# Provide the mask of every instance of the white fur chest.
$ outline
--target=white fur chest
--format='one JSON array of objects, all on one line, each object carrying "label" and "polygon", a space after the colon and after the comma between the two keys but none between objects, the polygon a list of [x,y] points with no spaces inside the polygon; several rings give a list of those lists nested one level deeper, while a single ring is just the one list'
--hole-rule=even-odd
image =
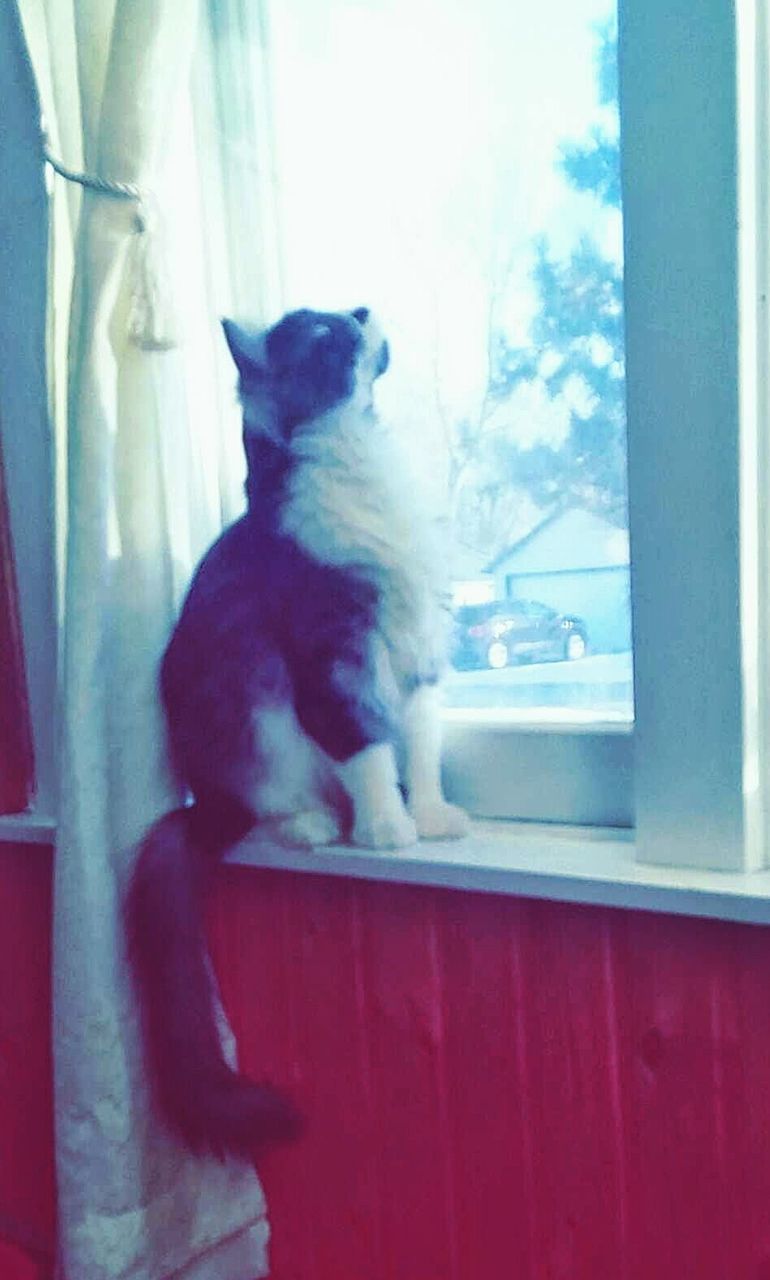
[{"label": "white fur chest", "polygon": [[446,556],[439,522],[433,515],[413,478],[408,456],[370,410],[361,412],[348,405],[316,421],[291,444],[297,461],[291,476],[281,526],[316,560],[341,567],[358,567],[376,581],[382,595],[379,625],[397,679],[434,673],[443,668],[449,618],[447,606]]}]

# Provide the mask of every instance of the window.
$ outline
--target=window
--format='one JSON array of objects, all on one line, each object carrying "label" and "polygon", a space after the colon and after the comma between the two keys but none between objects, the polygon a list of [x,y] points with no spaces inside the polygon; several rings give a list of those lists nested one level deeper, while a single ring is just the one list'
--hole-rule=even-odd
[{"label": "window", "polygon": [[[382,315],[395,359],[379,394],[386,415],[409,435],[451,524],[448,544],[458,608],[482,597],[503,601],[514,566],[517,598],[549,604],[579,629],[583,643],[478,646],[473,670],[467,645],[446,690],[449,707],[488,711],[510,723],[545,706],[552,719],[585,721],[602,688],[620,690],[612,719],[633,719],[623,373],[622,259],[615,0],[548,0],[525,11],[502,0],[420,0],[342,0],[327,6],[291,0],[270,6],[272,108],[286,299],[290,306],[315,298],[342,307],[359,294]],[[606,720],[603,704],[592,719]]]},{"label": "window", "polygon": [[[234,154],[233,192],[245,192],[228,231],[242,235],[245,215],[276,243],[273,295],[287,305],[378,305],[390,325],[395,359],[383,407],[427,439],[426,454],[452,495],[463,549],[455,564],[457,615],[475,666],[458,661],[447,712],[447,771],[455,795],[479,815],[636,827],[639,857],[665,863],[749,869],[763,862],[768,640],[759,602],[768,599],[765,517],[766,319],[765,177],[765,38],[751,5],[723,0],[621,0],[619,23],[623,252],[617,180],[618,135],[611,90],[615,16],[605,0],[550,0],[526,12],[496,0],[477,5],[399,0],[289,0],[268,6],[270,77],[259,82],[273,130],[273,157],[254,124],[221,92],[207,126]],[[228,44],[234,37],[227,3],[208,7],[214,82],[226,87]],[[278,208],[255,219],[254,177],[276,163]],[[577,106],[566,108],[543,90],[549,71],[562,92],[578,86]],[[569,329],[580,296],[603,326]],[[598,604],[603,602],[613,638],[596,645]],[[206,132],[198,85],[198,138]],[[633,665],[629,616],[629,580],[633,599]]]},{"label": "window", "polygon": [[[506,599],[505,581],[517,564],[515,597],[553,607],[564,625],[469,645],[458,621],[454,672],[447,686],[447,768],[455,794],[479,814],[629,825],[633,820],[630,786],[632,678],[623,394],[621,235],[616,77],[616,24],[613,0],[551,0],[526,14],[500,0],[470,6],[460,0],[342,0],[326,6],[295,0],[268,6],[271,101],[284,304],[350,306],[359,298],[382,315],[393,353],[392,367],[378,390],[383,412],[410,435],[424,461],[425,482],[450,512],[455,603]],[[482,788],[475,760],[491,755],[506,762],[499,786]],[[213,49],[220,59],[228,29],[220,11]],[[244,147],[236,107],[225,128]],[[588,788],[573,785],[589,772],[596,781]]]},{"label": "window", "polygon": [[[594,554],[580,564],[536,562],[534,541],[506,564],[517,530],[455,570],[467,604],[505,597],[540,603],[579,620],[575,600],[543,593],[563,571],[581,569],[598,596],[632,568],[636,723],[630,726],[632,676],[628,630],[600,660],[612,667],[594,707],[501,707],[499,696],[447,710],[447,769],[453,789],[476,813],[613,825],[637,823],[638,849],[646,859],[742,866],[759,858],[759,671],[756,620],[750,616],[758,579],[757,490],[752,490],[757,428],[746,393],[750,383],[753,281],[749,249],[755,226],[753,127],[762,118],[751,72],[758,48],[749,6],[739,6],[739,28],[728,0],[708,0],[705,6],[624,0],[619,11],[624,218],[630,537],[622,518],[625,472],[618,458],[622,362],[616,120],[613,111],[613,10],[599,1],[519,8],[488,0],[483,4],[347,0],[324,6],[293,0],[269,6],[271,108],[285,304],[351,305],[351,298],[380,306],[390,326],[395,356],[383,406],[415,433],[429,433],[432,470],[461,471],[470,420],[471,472],[489,443],[467,406],[495,399],[508,364],[519,374],[540,357],[537,377],[515,379],[514,393],[553,430],[569,405],[574,436],[604,410],[605,451],[571,476],[564,457],[539,474],[522,426],[507,440],[509,468],[500,494],[466,484],[464,531],[487,523],[499,535],[514,474],[547,489],[559,469],[566,485],[594,489],[592,517],[613,515],[613,537],[580,536]],[[606,326],[573,333],[584,378],[605,379],[602,398],[575,379],[563,336],[532,351],[533,317],[551,335],[555,298],[574,303],[582,288]],[[482,674],[499,685],[564,663],[502,665],[501,636],[491,637],[499,666]],[[579,539],[541,506],[542,534],[570,551]],[[738,121],[742,130],[741,247],[735,241]],[[560,399],[544,392],[560,359],[567,362]],[[567,205],[590,250],[570,240],[564,224]],[[576,255],[583,274],[571,294],[568,276]],[[505,219],[513,194],[525,215]],[[578,84],[568,123],[562,104]],[[600,196],[583,191],[587,169]]]}]

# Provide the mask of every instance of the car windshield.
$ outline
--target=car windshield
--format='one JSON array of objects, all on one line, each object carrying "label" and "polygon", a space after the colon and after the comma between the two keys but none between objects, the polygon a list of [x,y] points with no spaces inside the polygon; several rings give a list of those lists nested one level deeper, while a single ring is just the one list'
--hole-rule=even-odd
[{"label": "car windshield", "polygon": [[510,601],[494,601],[481,604],[461,606],[455,610],[455,616],[458,622],[463,625],[471,625],[486,621],[497,614],[504,613],[508,614],[520,608],[518,602]]}]

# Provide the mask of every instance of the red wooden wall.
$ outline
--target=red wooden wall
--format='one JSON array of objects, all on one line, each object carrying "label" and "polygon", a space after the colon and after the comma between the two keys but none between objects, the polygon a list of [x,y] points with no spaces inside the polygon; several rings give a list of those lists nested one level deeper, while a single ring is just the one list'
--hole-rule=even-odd
[{"label": "red wooden wall", "polygon": [[291,1085],[312,1121],[303,1145],[271,1156],[262,1167],[274,1228],[274,1280],[768,1280],[770,1276],[770,929],[455,892],[231,869],[221,882],[213,936],[227,1003],[241,1040],[243,1064]]},{"label": "red wooden wall", "polygon": [[[261,1166],[273,1218],[273,1280],[770,1280],[770,929],[631,912],[233,868],[222,874],[212,911],[212,944],[245,1066],[290,1085],[309,1116],[308,1133],[297,1147],[272,1153]],[[48,857],[38,849],[0,849],[0,1235],[35,1242],[52,1230],[48,1023]],[[1,1280],[37,1280],[37,1270],[15,1270],[0,1247]]]},{"label": "red wooden wall", "polygon": [[48,1280],[53,1249],[54,1213],[50,1032],[50,986],[51,856],[49,850],[25,845],[0,845],[0,1280]]}]

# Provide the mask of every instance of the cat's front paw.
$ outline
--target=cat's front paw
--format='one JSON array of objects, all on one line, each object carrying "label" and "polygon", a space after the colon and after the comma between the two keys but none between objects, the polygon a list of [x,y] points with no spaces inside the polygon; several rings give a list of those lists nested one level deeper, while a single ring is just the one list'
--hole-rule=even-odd
[{"label": "cat's front paw", "polygon": [[352,843],[366,848],[382,850],[387,849],[398,849],[408,847],[416,842],[418,837],[417,825],[407,812],[390,814],[376,814],[356,819],[352,834]]},{"label": "cat's front paw", "polygon": [[426,840],[458,839],[467,835],[469,828],[469,819],[465,811],[458,806],[442,800],[413,805],[412,811],[419,837]]}]

